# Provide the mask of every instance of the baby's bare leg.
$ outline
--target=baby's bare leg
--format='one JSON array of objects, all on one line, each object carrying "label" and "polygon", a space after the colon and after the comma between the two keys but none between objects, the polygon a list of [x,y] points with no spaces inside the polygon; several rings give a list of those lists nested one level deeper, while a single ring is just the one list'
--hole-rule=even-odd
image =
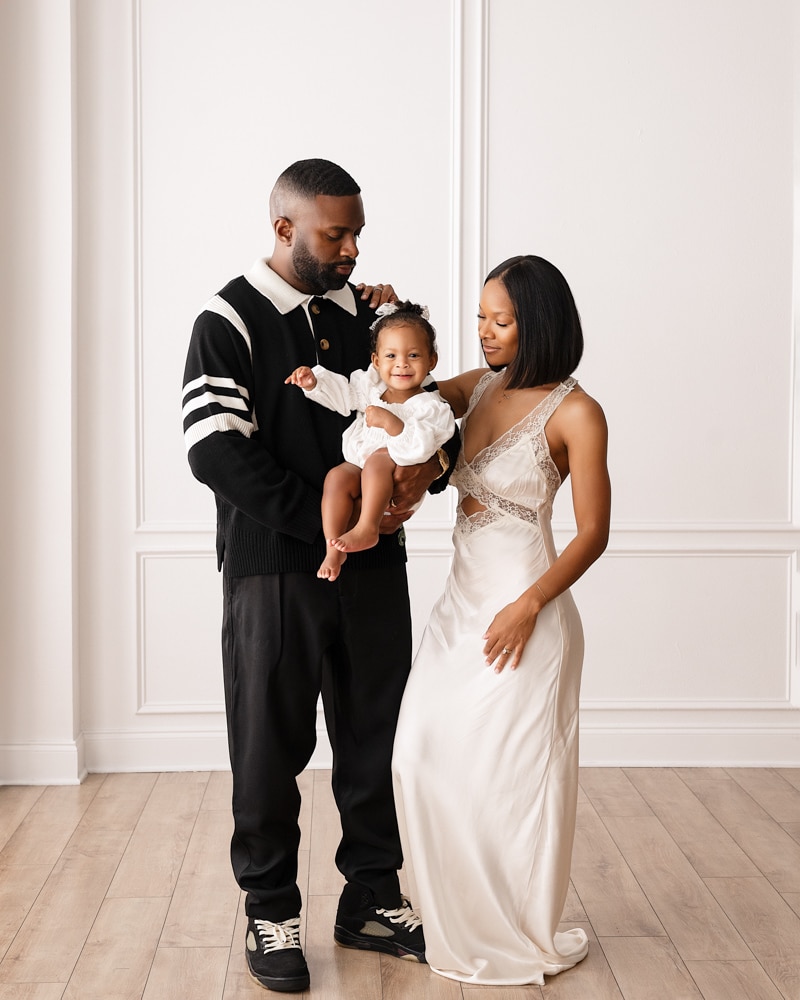
[{"label": "baby's bare leg", "polygon": [[378,542],[380,524],[393,492],[393,476],[396,464],[385,449],[374,453],[367,459],[361,472],[361,510],[358,522],[352,529],[338,536],[331,536],[331,544],[342,553],[362,550],[375,546]]},{"label": "baby's bare leg", "polygon": [[346,530],[352,519],[355,501],[360,496],[361,486],[361,470],[355,465],[345,462],[330,470],[325,479],[321,506],[323,529],[327,546],[326,556],[317,573],[318,577],[332,582],[338,577],[341,566],[346,558],[346,553],[333,546],[333,541]]}]

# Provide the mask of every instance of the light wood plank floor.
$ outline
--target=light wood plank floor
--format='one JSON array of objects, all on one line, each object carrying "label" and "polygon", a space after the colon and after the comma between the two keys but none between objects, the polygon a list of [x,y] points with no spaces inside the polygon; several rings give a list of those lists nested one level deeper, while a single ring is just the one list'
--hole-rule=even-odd
[{"label": "light wood plank floor", "polygon": [[[326,770],[302,774],[300,881],[304,896],[303,929],[315,1000],[693,1000],[800,1000],[800,769],[599,769],[582,769],[572,880],[563,923],[584,926],[591,940],[589,957],[576,968],[546,981],[545,987],[469,988],[433,975],[427,967],[334,947],[331,928],[342,880],[332,862],[339,829]],[[245,923],[241,896],[229,870],[230,777],[228,773],[94,774],[80,787],[0,787],[0,1000],[256,1000],[271,995],[249,980],[243,954]]]}]

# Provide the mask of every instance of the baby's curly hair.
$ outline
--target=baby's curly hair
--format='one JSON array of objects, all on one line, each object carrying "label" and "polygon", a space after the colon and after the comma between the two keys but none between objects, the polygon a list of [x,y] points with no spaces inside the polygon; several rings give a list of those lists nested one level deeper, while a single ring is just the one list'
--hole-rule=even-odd
[{"label": "baby's curly hair", "polygon": [[402,324],[416,325],[423,329],[427,336],[431,354],[437,353],[435,329],[426,317],[427,309],[421,305],[407,300],[393,303],[396,308],[391,312],[378,317],[371,327],[371,352],[376,352],[379,335],[382,330],[390,326]]}]

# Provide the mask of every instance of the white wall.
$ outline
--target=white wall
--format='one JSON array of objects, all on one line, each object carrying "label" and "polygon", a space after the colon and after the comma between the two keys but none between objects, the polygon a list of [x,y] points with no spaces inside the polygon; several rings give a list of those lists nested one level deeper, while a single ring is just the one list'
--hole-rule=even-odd
[{"label": "white wall", "polygon": [[[800,763],[796,551],[800,528],[795,485],[793,285],[796,231],[794,205],[798,36],[791,0],[603,0],[471,0],[397,5],[356,0],[343,9],[318,0],[5,0],[0,6],[0,107],[12,141],[2,163],[3,296],[12,318],[3,339],[11,378],[2,399],[9,485],[0,494],[7,531],[0,641],[0,781],[70,781],[85,771],[226,767],[219,658],[220,582],[213,562],[213,499],[187,471],[178,412],[183,361],[192,319],[209,296],[271,246],[266,200],[274,177],[293,159],[320,154],[342,163],[361,183],[368,215],[358,272],[428,302],[440,336],[441,374],[477,364],[474,311],[486,267],[516,252],[536,252],[554,261],[570,279],[584,322],[588,349],[578,374],[610,418],[614,509],[610,551],[574,589],[588,633],[582,708],[582,760],[588,763]],[[446,576],[453,500],[429,498],[408,532],[416,635]],[[569,495],[557,505],[557,539],[569,538]]]},{"label": "white wall", "polygon": [[3,149],[0,158],[0,231],[3,249],[0,271],[0,300],[3,304],[3,390],[0,394],[4,480],[0,493],[0,519],[3,525],[0,619],[0,780],[77,779],[81,766],[78,685],[77,609],[78,601],[77,523],[76,334],[75,311],[74,153],[72,32],[69,3],[31,4],[12,0],[0,4],[0,117]]}]

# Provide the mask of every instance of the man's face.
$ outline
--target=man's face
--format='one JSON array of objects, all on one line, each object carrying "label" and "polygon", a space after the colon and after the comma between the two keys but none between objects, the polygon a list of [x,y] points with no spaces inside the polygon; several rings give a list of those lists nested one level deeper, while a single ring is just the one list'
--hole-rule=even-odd
[{"label": "man's face", "polygon": [[356,243],[365,223],[362,201],[359,195],[342,197],[318,196],[312,201],[297,202],[293,209],[293,233],[291,249],[291,262],[296,278],[296,288],[311,294],[322,294],[329,290],[342,288],[352,273],[359,251]]}]

